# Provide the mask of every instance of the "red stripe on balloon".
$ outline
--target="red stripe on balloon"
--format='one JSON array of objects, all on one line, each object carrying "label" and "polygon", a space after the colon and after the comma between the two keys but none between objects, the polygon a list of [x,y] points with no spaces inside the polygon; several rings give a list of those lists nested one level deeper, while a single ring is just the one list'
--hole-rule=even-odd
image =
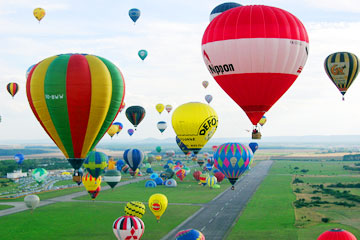
[{"label": "red stripe on balloon", "polygon": [[221,75],[213,77],[222,88],[245,112],[251,121],[253,125],[257,124],[261,118],[272,106],[288,89],[292,85],[298,76],[296,75],[277,73],[246,73],[242,74]]},{"label": "red stripe on balloon", "polygon": [[66,92],[68,109],[70,129],[72,138],[73,148],[75,158],[81,158],[82,150],[87,128],[89,115],[90,115],[91,90],[91,75],[89,66],[86,58],[82,55],[77,54],[70,57],[68,64],[66,80]]},{"label": "red stripe on balloon", "polygon": [[242,6],[228,10],[217,17],[209,24],[205,32],[202,40],[202,44],[218,41],[234,39],[253,38],[275,38],[299,40],[309,42],[308,36],[304,26],[299,19],[292,14],[284,10],[274,7],[259,5],[250,5],[248,6]]}]

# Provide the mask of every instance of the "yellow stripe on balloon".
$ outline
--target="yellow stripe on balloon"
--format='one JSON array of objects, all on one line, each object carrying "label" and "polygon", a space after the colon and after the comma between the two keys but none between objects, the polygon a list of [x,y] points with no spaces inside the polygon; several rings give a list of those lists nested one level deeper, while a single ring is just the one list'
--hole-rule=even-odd
[{"label": "yellow stripe on balloon", "polygon": [[111,76],[105,64],[101,60],[94,56],[86,55],[86,58],[88,61],[91,77],[91,104],[90,111],[87,128],[82,151],[81,156],[85,158],[102,125],[106,117],[109,107],[111,99],[112,93],[112,85]]},{"label": "yellow stripe on balloon", "polygon": [[31,86],[30,88],[31,92],[30,92],[33,104],[36,111],[43,124],[47,130],[54,140],[56,144],[66,157],[69,158],[68,154],[66,151],[51,119],[46,103],[44,91],[44,82],[46,73],[48,68],[51,63],[58,56],[53,56],[55,57],[48,58],[41,62],[35,69],[30,82]]}]

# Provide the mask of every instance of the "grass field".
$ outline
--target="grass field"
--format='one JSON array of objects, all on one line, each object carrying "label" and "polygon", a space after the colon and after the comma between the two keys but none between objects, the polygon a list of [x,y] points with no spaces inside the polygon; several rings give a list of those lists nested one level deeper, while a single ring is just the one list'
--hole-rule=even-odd
[{"label": "grass field", "polygon": [[11,205],[4,205],[0,204],[0,210],[9,209],[9,208],[13,208],[13,206]]},{"label": "grass field", "polygon": [[[28,211],[18,213],[2,217],[1,220],[0,235],[2,240],[39,239],[64,239],[69,240],[74,239],[100,240],[111,239],[115,239],[112,229],[112,225],[115,219],[124,215],[124,204],[90,202],[86,203],[68,202],[58,203],[38,208],[32,214]],[[142,219],[145,224],[145,232],[141,240],[154,240],[159,239],[200,208],[197,206],[179,206],[169,205],[159,224],[147,206],[146,212]]]},{"label": "grass field", "polygon": [[292,189],[290,184],[292,176],[278,175],[270,174],[260,186],[242,214],[238,221],[232,230],[227,240],[243,240],[247,239],[266,240],[272,239],[291,240],[297,239],[297,229],[294,227],[295,219],[292,203],[295,199],[295,195],[292,193]]},{"label": "grass field", "polygon": [[[356,207],[351,208],[329,204],[318,207],[305,207],[295,209],[292,204],[295,199],[294,189],[299,188],[303,190],[297,197],[309,200],[311,196],[319,196],[312,193],[313,189],[308,184],[321,184],[343,182],[358,182],[359,175],[354,175],[354,172],[343,170],[342,165],[349,165],[349,163],[335,162],[295,161],[276,161],[273,165],[268,175],[246,207],[227,239],[254,239],[261,240],[286,239],[309,240],[316,239],[321,233],[334,227],[343,228],[351,232],[357,236],[360,236],[360,208],[358,203]],[[300,176],[293,170],[296,166],[300,169],[308,169],[309,175]],[[343,201],[343,199],[336,199],[331,196],[325,196],[320,194],[321,199],[332,202],[337,201]],[[295,176],[304,181],[303,184],[291,185]],[[324,223],[320,220],[325,217],[330,219],[330,223]],[[359,193],[359,189],[351,189],[353,194]],[[334,176],[333,173],[342,174],[342,176]],[[336,189],[339,190],[350,190],[350,189]],[[329,172],[329,176],[324,174]]]},{"label": "grass field", "polygon": [[58,186],[67,185],[74,184],[74,181],[72,180],[63,180],[59,181],[58,180],[55,184],[54,182],[54,186]]},{"label": "grass field", "polygon": [[[197,183],[191,176],[187,176],[182,183],[180,180],[176,179],[177,183],[177,188],[170,188],[163,185],[158,186],[155,188],[145,188],[145,184],[146,180],[137,183],[133,183],[123,186],[116,188],[112,191],[112,190],[101,191],[96,199],[96,200],[101,201],[131,201],[135,199],[139,201],[147,202],[150,196],[155,193],[162,193],[166,195],[170,203],[205,203],[211,200],[216,196],[231,186],[229,182],[225,179],[220,183],[221,187],[218,189],[212,189],[206,186],[202,186]],[[85,200],[89,200],[89,196],[83,196],[75,199]]]}]

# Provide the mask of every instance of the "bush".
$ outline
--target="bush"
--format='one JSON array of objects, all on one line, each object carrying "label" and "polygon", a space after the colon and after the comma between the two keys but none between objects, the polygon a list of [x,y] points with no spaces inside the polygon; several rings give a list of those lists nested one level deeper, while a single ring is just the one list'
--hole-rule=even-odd
[{"label": "bush", "polygon": [[322,218],[321,221],[325,223],[327,223],[331,220],[328,218]]}]

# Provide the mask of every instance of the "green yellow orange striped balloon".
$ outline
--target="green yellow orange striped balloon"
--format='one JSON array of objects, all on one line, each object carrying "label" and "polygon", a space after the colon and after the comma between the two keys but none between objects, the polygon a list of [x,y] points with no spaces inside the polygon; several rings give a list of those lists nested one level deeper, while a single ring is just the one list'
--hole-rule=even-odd
[{"label": "green yellow orange striped balloon", "polygon": [[330,54],[325,60],[324,64],[325,70],[327,74],[332,81],[339,90],[344,97],[346,92],[351,85],[355,79],[359,71],[359,61],[356,55],[348,52],[335,52],[337,53]]},{"label": "green yellow orange striped balloon", "polygon": [[125,94],[125,88],[124,79],[119,69],[112,63],[104,58],[92,55],[82,54],[63,54],[47,58],[37,64],[28,75],[26,88],[28,100],[31,108],[34,114],[46,132],[56,144],[66,157],[75,169],[79,169],[88,152],[93,149],[106,132],[118,113]]}]

